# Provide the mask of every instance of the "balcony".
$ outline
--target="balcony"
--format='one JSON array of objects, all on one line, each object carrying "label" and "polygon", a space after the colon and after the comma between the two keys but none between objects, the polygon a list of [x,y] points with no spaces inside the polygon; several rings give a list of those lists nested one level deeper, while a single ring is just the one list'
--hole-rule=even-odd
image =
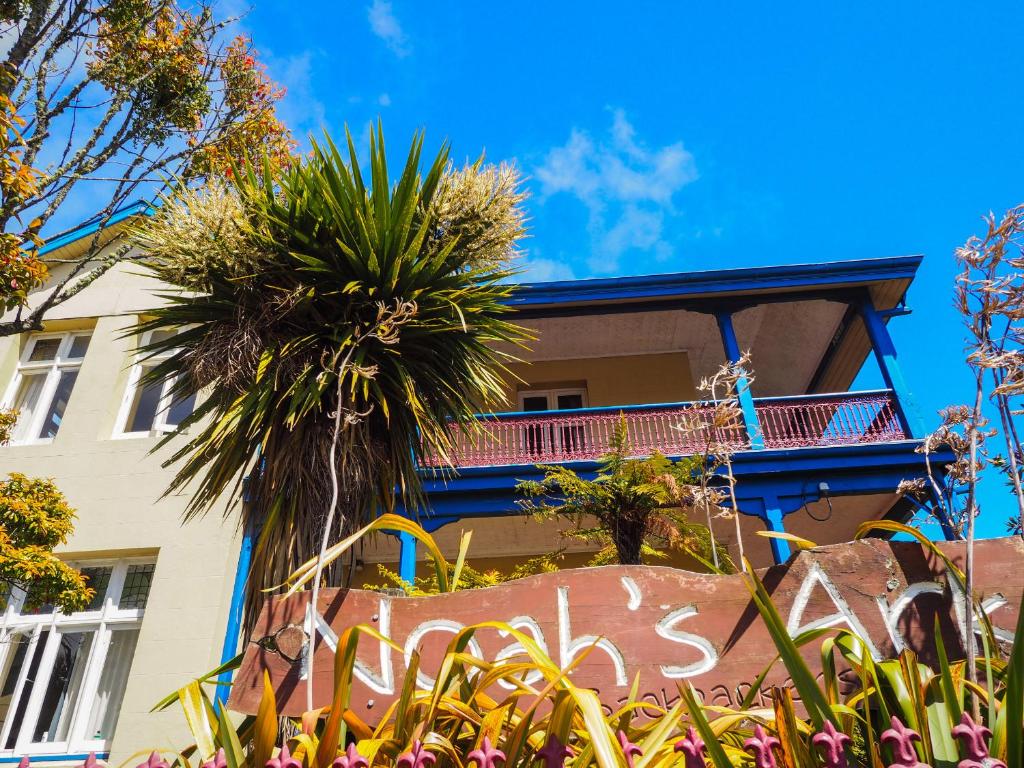
[{"label": "balcony", "polygon": [[[613,433],[620,419],[625,419],[632,454],[643,457],[658,451],[670,457],[702,453],[710,439],[741,452],[752,448],[748,430],[743,423],[708,433],[712,405],[699,402],[592,408],[557,411],[504,413],[479,417],[486,431],[483,435],[462,432],[456,435],[453,462],[459,468],[541,464],[594,460],[610,451]],[[891,442],[907,439],[897,414],[896,400],[891,389],[837,394],[760,398],[753,400],[758,426],[754,433],[759,435],[764,449],[781,449],[854,445]],[[443,463],[436,455],[422,458],[424,467],[440,467]]]}]

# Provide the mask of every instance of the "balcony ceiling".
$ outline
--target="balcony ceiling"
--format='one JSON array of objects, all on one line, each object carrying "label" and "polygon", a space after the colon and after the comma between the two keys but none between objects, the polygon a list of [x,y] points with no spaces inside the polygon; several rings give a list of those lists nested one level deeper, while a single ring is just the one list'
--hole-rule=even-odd
[{"label": "balcony ceiling", "polygon": [[[714,315],[678,309],[534,318],[522,322],[539,336],[529,351],[518,355],[529,361],[556,360],[666,353],[686,351],[695,381],[712,374],[726,359]],[[848,310],[845,304],[822,299],[757,305],[735,314],[734,325],[741,349],[751,351],[755,380],[752,388],[755,396],[798,395],[809,391]],[[847,389],[869,350],[866,338],[846,351],[843,368],[846,372],[828,382],[834,392]]]}]

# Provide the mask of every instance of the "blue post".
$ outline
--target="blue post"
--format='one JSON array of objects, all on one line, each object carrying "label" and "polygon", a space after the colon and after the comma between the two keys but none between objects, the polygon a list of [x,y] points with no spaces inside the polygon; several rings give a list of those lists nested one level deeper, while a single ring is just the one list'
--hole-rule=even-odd
[{"label": "blue post", "polygon": [[408,533],[399,531],[397,534],[400,544],[399,575],[404,581],[410,584],[414,583],[416,570],[416,541],[415,537]]},{"label": "blue post", "polygon": [[[769,531],[784,533],[784,514],[776,497],[766,495],[764,498],[765,512],[764,520]],[[775,564],[781,564],[786,562],[790,556],[791,550],[787,541],[771,537],[769,540]]]},{"label": "blue post", "polygon": [[[221,664],[228,662],[237,655],[244,605],[245,588],[251,565],[253,538],[250,526],[246,526],[243,533],[230,603],[227,625],[221,656]],[[227,686],[232,680],[232,671],[224,671],[218,677],[218,684],[215,700],[223,704],[227,697]]]},{"label": "blue post", "polygon": [[[751,449],[757,450],[765,448],[753,400],[746,377],[741,377],[737,383],[738,397],[750,443]],[[717,313],[716,317],[719,327],[725,352],[730,363],[735,363],[739,361],[741,354],[732,322],[732,317],[730,313]]]},{"label": "blue post", "polygon": [[870,298],[865,298],[860,307],[860,312],[886,387],[894,392],[896,401],[897,411],[908,437],[923,437],[925,433],[924,424],[913,396],[904,378],[897,360],[897,354],[885,323],[876,310]]}]

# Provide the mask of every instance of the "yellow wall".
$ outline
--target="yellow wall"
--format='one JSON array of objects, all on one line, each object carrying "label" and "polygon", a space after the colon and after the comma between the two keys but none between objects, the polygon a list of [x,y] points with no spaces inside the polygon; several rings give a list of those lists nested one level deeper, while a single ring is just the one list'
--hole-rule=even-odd
[{"label": "yellow wall", "polygon": [[[163,696],[219,664],[239,544],[234,518],[223,520],[223,506],[200,520],[183,525],[180,518],[189,497],[180,494],[160,499],[174,471],[160,467],[171,449],[149,454],[158,438],[112,439],[116,416],[126,389],[133,340],[117,337],[134,323],[138,310],[154,306],[153,281],[129,272],[127,267],[113,270],[74,298],[74,307],[63,306],[56,326],[49,324],[47,330],[95,329],[57,436],[48,444],[0,447],[0,477],[12,471],[53,478],[78,513],[75,533],[59,553],[78,559],[132,555],[154,555],[157,566],[112,746],[110,763],[116,766],[140,749],[180,747],[190,742],[179,708],[161,714],[148,713]],[[0,338],[0,397],[5,392],[15,370],[23,340],[17,337]]]},{"label": "yellow wall", "polygon": [[675,353],[544,361],[516,364],[509,367],[524,382],[509,383],[508,405],[511,410],[518,409],[516,393],[524,390],[535,389],[586,387],[588,395],[588,405],[593,407],[687,401],[697,397],[686,352]]}]

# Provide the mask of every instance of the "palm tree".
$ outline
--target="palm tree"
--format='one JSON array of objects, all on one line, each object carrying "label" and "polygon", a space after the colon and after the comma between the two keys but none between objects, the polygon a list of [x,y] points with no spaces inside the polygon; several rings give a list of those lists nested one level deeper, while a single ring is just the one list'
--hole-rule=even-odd
[{"label": "palm tree", "polygon": [[[151,372],[151,381],[174,377],[178,397],[202,391],[210,394],[179,427],[189,435],[167,462],[179,464],[168,494],[195,483],[185,519],[204,514],[226,495],[240,501],[244,482],[243,524],[257,532],[246,602],[247,628],[251,628],[265,589],[281,584],[297,566],[317,556],[329,538],[338,538],[399,503],[414,511],[422,500],[418,465],[424,453],[445,459],[451,454],[454,429],[475,429],[471,414],[501,402],[507,349],[523,342],[524,331],[504,318],[517,242],[524,232],[520,179],[514,168],[476,164],[454,169],[445,145],[423,174],[420,169],[422,134],[416,136],[397,182],[389,177],[381,125],[371,135],[367,181],[349,135],[346,156],[328,139],[306,158],[283,170],[238,168],[230,184],[182,192],[134,236],[159,278],[179,289],[135,331],[155,331],[142,354],[174,353]],[[337,584],[342,574],[327,574]]]}]

